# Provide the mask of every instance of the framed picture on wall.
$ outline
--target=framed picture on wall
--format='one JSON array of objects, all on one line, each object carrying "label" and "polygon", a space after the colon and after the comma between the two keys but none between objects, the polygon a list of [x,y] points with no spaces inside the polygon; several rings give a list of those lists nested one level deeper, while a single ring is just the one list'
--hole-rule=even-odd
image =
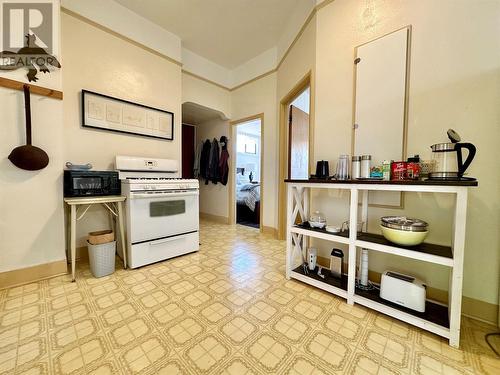
[{"label": "framed picture on wall", "polygon": [[245,153],[252,154],[257,154],[256,143],[246,143],[245,146]]},{"label": "framed picture on wall", "polygon": [[121,99],[93,92],[86,90],[82,90],[81,98],[82,108],[82,127],[95,128],[122,133],[126,133],[167,140],[174,140],[174,113]]}]

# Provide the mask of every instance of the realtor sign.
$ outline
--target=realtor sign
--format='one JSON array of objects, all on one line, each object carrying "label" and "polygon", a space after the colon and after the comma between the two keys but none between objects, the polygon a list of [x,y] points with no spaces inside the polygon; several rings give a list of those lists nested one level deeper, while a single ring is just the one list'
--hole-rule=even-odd
[{"label": "realtor sign", "polygon": [[54,54],[54,5],[51,1],[25,2],[10,0],[0,0],[1,37],[2,45],[0,56],[0,70],[16,70],[22,68],[28,69],[27,77],[30,82],[38,80],[37,76],[38,72],[48,73],[50,68],[61,68],[60,64]]}]

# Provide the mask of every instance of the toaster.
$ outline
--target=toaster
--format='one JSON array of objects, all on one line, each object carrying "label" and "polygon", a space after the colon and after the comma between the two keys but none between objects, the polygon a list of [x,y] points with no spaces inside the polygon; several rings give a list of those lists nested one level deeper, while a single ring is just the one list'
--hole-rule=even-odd
[{"label": "toaster", "polygon": [[380,288],[380,297],[383,299],[401,306],[420,312],[425,312],[426,292],[426,285],[420,280],[414,277],[391,271],[386,271],[382,273]]}]

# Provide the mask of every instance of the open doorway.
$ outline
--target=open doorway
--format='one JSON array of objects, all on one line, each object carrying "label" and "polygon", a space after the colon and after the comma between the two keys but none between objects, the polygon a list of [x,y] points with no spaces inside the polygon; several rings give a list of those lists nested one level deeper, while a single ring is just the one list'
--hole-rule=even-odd
[{"label": "open doorway", "polygon": [[289,107],[288,138],[289,138],[288,147],[288,178],[295,179],[309,179],[309,145],[310,123],[309,119],[310,115],[310,88],[308,85],[291,103]]},{"label": "open doorway", "polygon": [[262,122],[262,118],[258,115],[257,117],[233,123],[234,128],[235,162],[233,166],[234,182],[234,215],[236,224],[258,228],[262,228]]},{"label": "open doorway", "polygon": [[285,179],[303,180],[307,180],[311,173],[311,161],[313,153],[313,147],[312,142],[313,136],[314,100],[313,96],[314,90],[312,75],[310,71],[280,102],[280,128],[279,135],[280,155],[278,199],[278,238],[284,239],[285,235],[286,217],[286,190]]}]

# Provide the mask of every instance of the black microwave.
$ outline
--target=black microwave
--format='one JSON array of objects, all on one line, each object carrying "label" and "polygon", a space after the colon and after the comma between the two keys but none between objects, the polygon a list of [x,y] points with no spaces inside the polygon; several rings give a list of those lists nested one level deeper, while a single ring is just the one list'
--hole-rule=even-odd
[{"label": "black microwave", "polygon": [[64,197],[71,197],[101,196],[114,195],[121,195],[121,187],[117,171],[95,171],[73,170],[64,170]]}]

